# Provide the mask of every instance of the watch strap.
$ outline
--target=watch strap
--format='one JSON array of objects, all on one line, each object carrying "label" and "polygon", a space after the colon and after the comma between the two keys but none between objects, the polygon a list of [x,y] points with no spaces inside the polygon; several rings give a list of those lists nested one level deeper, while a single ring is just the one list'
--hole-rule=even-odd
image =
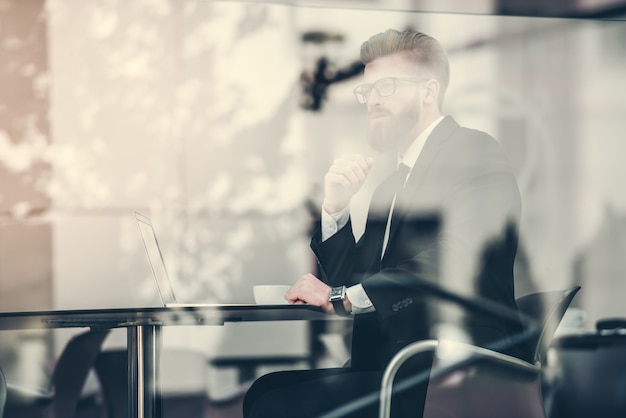
[{"label": "watch strap", "polygon": [[341,316],[349,316],[352,314],[346,310],[344,304],[344,300],[346,296],[346,286],[341,286],[337,287],[331,289],[330,303],[332,303],[335,313]]}]

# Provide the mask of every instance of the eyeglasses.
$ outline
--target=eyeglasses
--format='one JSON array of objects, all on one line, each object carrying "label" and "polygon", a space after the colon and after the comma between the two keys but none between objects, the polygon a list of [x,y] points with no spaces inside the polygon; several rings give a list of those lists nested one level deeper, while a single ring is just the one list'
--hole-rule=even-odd
[{"label": "eyeglasses", "polygon": [[358,102],[362,104],[366,104],[372,91],[375,90],[380,97],[385,97],[393,95],[396,90],[396,83],[399,81],[403,81],[417,83],[427,80],[425,77],[418,78],[388,77],[382,78],[370,84],[363,84],[356,87],[353,92]]}]

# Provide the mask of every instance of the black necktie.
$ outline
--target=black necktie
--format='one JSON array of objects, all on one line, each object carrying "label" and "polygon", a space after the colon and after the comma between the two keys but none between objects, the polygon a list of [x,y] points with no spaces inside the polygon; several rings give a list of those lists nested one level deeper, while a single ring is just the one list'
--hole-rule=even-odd
[{"label": "black necktie", "polygon": [[388,214],[388,220],[385,231],[385,234],[383,238],[383,250],[381,256],[384,255],[390,234],[391,228],[391,222],[394,220],[392,215],[395,210],[397,202],[397,196],[401,191],[404,187],[407,177],[410,171],[410,167],[404,164],[400,163],[395,173],[390,176],[394,179],[391,182],[391,186],[394,190],[393,191],[389,209]]},{"label": "black necktie", "polygon": [[396,195],[403,188],[406,181],[408,175],[410,171],[410,167],[404,164],[400,163],[395,174],[395,183],[396,181],[395,189]]}]

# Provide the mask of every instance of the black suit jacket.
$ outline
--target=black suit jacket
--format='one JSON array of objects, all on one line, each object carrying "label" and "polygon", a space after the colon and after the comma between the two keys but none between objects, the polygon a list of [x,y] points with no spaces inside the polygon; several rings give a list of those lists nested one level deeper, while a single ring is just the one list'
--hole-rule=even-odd
[{"label": "black suit jacket", "polygon": [[[450,317],[442,315],[442,303],[424,290],[434,283],[461,295],[488,299],[516,312],[513,278],[513,266],[517,245],[517,232],[521,211],[521,199],[515,178],[500,145],[490,136],[482,132],[461,127],[449,115],[439,123],[428,138],[403,190],[398,194],[387,248],[381,261],[382,246],[389,205],[393,195],[389,179],[380,184],[373,194],[364,233],[357,243],[354,238],[351,222],[326,241],[321,242],[321,226],[317,227],[310,244],[317,257],[322,279],[332,286],[361,284],[376,308],[376,312],[355,315],[352,343],[352,367],[383,369],[392,356],[404,346],[412,342],[432,337],[432,326]],[[488,346],[496,341],[502,345],[501,351],[521,357],[526,355],[510,340],[520,332],[520,323],[496,315],[462,314],[445,307],[453,318],[459,317],[476,344]]]}]

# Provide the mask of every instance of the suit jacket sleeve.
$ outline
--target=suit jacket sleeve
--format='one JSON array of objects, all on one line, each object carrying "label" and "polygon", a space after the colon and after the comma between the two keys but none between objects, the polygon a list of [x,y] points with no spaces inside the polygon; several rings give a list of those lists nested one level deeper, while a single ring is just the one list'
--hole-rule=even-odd
[{"label": "suit jacket sleeve", "polygon": [[[514,304],[512,270],[517,244],[516,228],[519,221],[521,206],[517,184],[503,152],[495,140],[484,133],[459,127],[454,123],[447,132],[440,132],[449,126],[444,125],[437,134],[431,135],[414,169],[402,195],[398,197],[391,237],[384,258],[380,260],[386,217],[369,213],[365,232],[357,244],[354,239],[350,222],[334,236],[322,243],[318,232],[313,236],[312,247],[317,256],[323,279],[332,286],[361,283],[376,308],[377,314],[384,320],[410,309],[419,298],[423,298],[433,283],[465,296],[491,299],[504,305]],[[384,183],[374,194],[373,200],[385,195]]]}]

